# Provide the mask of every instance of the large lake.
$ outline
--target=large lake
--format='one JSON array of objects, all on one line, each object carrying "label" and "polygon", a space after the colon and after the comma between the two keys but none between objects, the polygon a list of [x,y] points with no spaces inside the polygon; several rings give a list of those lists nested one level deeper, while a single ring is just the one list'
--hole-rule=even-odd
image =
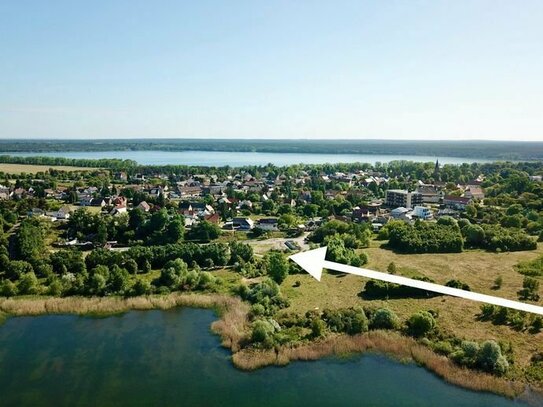
[{"label": "large lake", "polygon": [[518,406],[522,403],[485,393],[475,393],[445,383],[426,370],[411,364],[401,364],[379,355],[361,355],[346,359],[329,358],[313,362],[297,362],[284,367],[269,367],[249,373],[235,369],[229,359],[229,351],[221,347],[219,338],[209,332],[210,323],[216,318],[211,311],[196,309],[177,309],[166,311],[136,311],[117,316],[97,319],[93,318],[62,315],[10,318],[0,329],[0,406],[219,406],[224,407],[263,406],[428,406],[453,407],[460,406],[495,407]]},{"label": "large lake", "polygon": [[43,156],[92,159],[111,158],[129,159],[145,165],[172,165],[231,166],[235,167],[249,165],[264,165],[271,163],[278,166],[282,166],[302,163],[309,164],[340,163],[347,163],[358,162],[374,164],[378,162],[384,163],[396,160],[403,160],[425,162],[435,162],[437,158],[443,164],[456,164],[478,162],[490,162],[490,160],[475,158],[400,155],[318,154],[272,153],[242,152],[201,151],[102,151],[98,152],[55,152],[33,153],[4,153],[16,156]]}]

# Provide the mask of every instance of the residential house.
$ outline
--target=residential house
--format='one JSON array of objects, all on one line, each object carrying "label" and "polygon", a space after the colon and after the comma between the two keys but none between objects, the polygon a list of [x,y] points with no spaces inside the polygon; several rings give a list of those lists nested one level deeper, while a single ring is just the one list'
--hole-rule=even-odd
[{"label": "residential house", "polygon": [[442,201],[445,194],[440,188],[434,185],[427,185],[423,184],[418,186],[416,192],[422,195],[422,203],[439,203]]},{"label": "residential house", "polygon": [[52,217],[53,218],[61,220],[67,220],[70,218],[71,214],[72,211],[70,206],[66,205],[64,205],[56,211],[50,212],[47,213],[47,215]]},{"label": "residential house", "polygon": [[423,206],[416,206],[413,210],[413,216],[423,220],[429,220],[433,218],[433,214],[430,208]]},{"label": "residential house", "polygon": [[443,202],[445,206],[445,208],[450,209],[457,210],[461,210],[461,211],[465,210],[466,206],[470,204],[472,200],[472,198],[468,197],[461,197],[449,195],[446,195]]},{"label": "residential house", "polygon": [[124,205],[120,204],[122,205],[117,205],[111,210],[110,214],[114,216],[116,216],[127,213],[127,209],[126,205]]},{"label": "residential house", "polygon": [[211,223],[216,224],[218,225],[220,222],[220,218],[219,214],[215,212],[215,213],[207,215],[204,216],[204,220]]},{"label": "residential house", "polygon": [[483,200],[485,196],[483,191],[481,187],[477,185],[468,185],[468,186],[464,193],[464,197],[475,199],[481,201]]},{"label": "residential house", "polygon": [[276,218],[262,218],[257,221],[257,223],[256,227],[262,230],[267,231],[277,231],[279,230],[279,226],[278,219]]},{"label": "residential house", "polygon": [[390,216],[395,219],[400,220],[402,220],[410,222],[412,219],[412,212],[410,209],[403,207],[399,207],[394,209],[390,212]]},{"label": "residential house", "polygon": [[149,212],[151,208],[151,206],[145,201],[143,201],[139,203],[136,208],[137,208],[143,211],[144,212]]},{"label": "residential house", "polygon": [[254,221],[249,218],[237,217],[233,219],[232,223],[234,228],[241,230],[252,230],[254,227]]}]

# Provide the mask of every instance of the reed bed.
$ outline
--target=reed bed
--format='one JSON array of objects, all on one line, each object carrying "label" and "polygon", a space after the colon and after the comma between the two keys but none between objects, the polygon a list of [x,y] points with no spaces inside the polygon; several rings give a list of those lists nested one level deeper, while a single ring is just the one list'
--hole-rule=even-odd
[{"label": "reed bed", "polygon": [[337,356],[370,351],[383,353],[400,360],[414,362],[426,368],[448,382],[462,387],[477,391],[486,391],[500,394],[509,397],[519,396],[525,389],[525,384],[512,382],[502,378],[460,367],[445,357],[439,355],[412,339],[391,331],[372,331],[364,334],[352,336],[340,335],[327,338],[319,341],[296,347],[287,347],[274,350],[265,350],[261,351],[252,349],[243,350],[233,355],[233,362],[239,368],[245,370],[253,370],[268,365],[283,365],[295,360],[314,360],[333,355]]}]

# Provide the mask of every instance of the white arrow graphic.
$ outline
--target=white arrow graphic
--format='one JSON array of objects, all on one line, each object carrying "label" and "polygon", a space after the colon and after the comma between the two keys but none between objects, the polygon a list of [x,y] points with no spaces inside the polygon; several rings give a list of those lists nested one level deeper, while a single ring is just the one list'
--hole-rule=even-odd
[{"label": "white arrow graphic", "polygon": [[473,292],[436,284],[384,273],[368,269],[360,268],[325,260],[327,248],[323,247],[317,249],[298,253],[289,257],[317,280],[320,281],[323,268],[356,275],[372,279],[379,280],[443,294],[514,309],[527,312],[543,315],[543,307],[539,306]]}]

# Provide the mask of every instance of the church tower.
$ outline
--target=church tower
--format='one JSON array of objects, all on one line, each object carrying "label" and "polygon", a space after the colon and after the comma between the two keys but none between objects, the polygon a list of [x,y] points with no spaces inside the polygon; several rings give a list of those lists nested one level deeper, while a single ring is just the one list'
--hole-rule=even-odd
[{"label": "church tower", "polygon": [[435,181],[438,181],[440,179],[439,174],[439,172],[440,168],[438,159],[436,159],[435,167],[434,168],[433,177]]}]

